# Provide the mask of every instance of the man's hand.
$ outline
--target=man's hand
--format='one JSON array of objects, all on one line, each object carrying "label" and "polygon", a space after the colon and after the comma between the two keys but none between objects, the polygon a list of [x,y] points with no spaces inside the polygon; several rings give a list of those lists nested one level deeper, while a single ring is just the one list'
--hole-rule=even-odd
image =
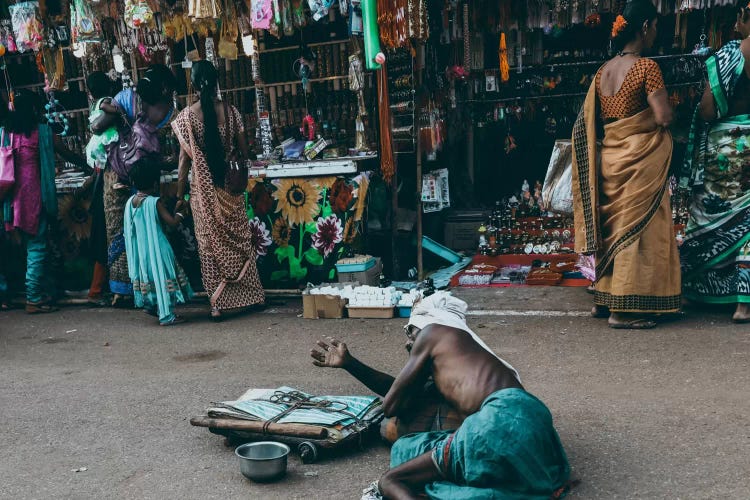
[{"label": "man's hand", "polygon": [[320,367],[345,368],[350,362],[352,358],[345,343],[339,341],[331,337],[327,337],[328,343],[318,340],[317,345],[324,351],[322,352],[313,348],[310,353],[313,360],[313,364]]}]

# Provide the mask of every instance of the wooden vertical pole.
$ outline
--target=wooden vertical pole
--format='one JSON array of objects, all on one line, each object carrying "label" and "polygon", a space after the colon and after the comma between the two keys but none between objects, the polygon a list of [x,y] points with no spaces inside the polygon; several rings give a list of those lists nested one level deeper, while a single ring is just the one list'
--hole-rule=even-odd
[{"label": "wooden vertical pole", "polygon": [[[418,278],[420,281],[424,279],[423,252],[422,240],[423,236],[423,212],[421,196],[422,190],[422,156],[421,133],[421,105],[419,91],[415,95],[414,125],[416,136],[416,198],[417,252],[417,264]],[[421,44],[418,47],[415,64],[416,65],[415,86],[417,89],[421,89],[422,79],[422,65],[420,59],[425,45]]]}]

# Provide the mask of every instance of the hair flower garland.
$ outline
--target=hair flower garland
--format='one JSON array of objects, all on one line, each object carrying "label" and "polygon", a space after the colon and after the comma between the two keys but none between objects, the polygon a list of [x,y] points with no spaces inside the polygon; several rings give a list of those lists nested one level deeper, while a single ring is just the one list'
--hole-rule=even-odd
[{"label": "hair flower garland", "polygon": [[628,23],[622,15],[618,15],[615,20],[613,24],[612,30],[611,34],[612,38],[616,38],[626,27]]}]

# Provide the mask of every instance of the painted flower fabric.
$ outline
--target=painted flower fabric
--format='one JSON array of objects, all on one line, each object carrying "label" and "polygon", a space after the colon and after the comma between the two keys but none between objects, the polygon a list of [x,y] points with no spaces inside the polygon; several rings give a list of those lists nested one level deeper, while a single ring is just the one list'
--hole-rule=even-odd
[{"label": "painted flower fabric", "polygon": [[281,213],[287,220],[290,226],[302,225],[313,222],[315,216],[319,213],[320,209],[318,202],[320,197],[320,193],[316,186],[305,179],[297,178],[290,179],[278,179],[273,182],[277,189],[273,194],[273,198],[277,201],[277,206],[276,213]]},{"label": "painted flower fabric", "polygon": [[270,237],[270,233],[265,224],[257,216],[255,218],[249,221],[251,232],[251,242],[256,254],[256,258],[266,255],[268,247],[273,243]]},{"label": "painted flower fabric", "polygon": [[343,228],[340,220],[336,215],[332,215],[325,218],[319,219],[317,223],[317,231],[312,237],[313,247],[319,251],[324,257],[328,257],[334,250],[337,244],[343,240]]}]

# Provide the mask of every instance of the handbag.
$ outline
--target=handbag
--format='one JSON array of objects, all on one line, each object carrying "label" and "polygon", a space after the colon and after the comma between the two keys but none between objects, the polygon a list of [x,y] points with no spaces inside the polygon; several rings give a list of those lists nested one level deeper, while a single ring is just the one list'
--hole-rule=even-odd
[{"label": "handbag", "polygon": [[218,46],[218,55],[224,59],[233,60],[238,60],[238,48],[237,44],[238,30],[238,24],[236,19],[234,19],[226,12],[222,18],[222,25],[219,43]]},{"label": "handbag", "polygon": [[227,135],[225,146],[225,151],[229,151],[227,162],[225,178],[225,190],[235,195],[241,194],[245,192],[247,188],[248,178],[248,169],[245,163],[239,157],[238,153],[233,143],[236,131],[234,125],[235,124],[234,113],[230,116],[228,104],[224,100],[224,105]]},{"label": "handbag", "polygon": [[2,201],[12,190],[15,184],[14,160],[13,147],[13,134],[10,134],[9,144],[6,147],[5,140],[5,129],[3,128],[0,138],[0,201]]},{"label": "handbag", "polygon": [[156,155],[160,152],[160,145],[155,127],[142,118],[138,118],[132,126],[128,125],[127,117],[123,114],[123,128],[120,132],[120,140],[107,146],[108,163],[121,180],[127,180],[131,167],[139,160],[147,156]]}]

